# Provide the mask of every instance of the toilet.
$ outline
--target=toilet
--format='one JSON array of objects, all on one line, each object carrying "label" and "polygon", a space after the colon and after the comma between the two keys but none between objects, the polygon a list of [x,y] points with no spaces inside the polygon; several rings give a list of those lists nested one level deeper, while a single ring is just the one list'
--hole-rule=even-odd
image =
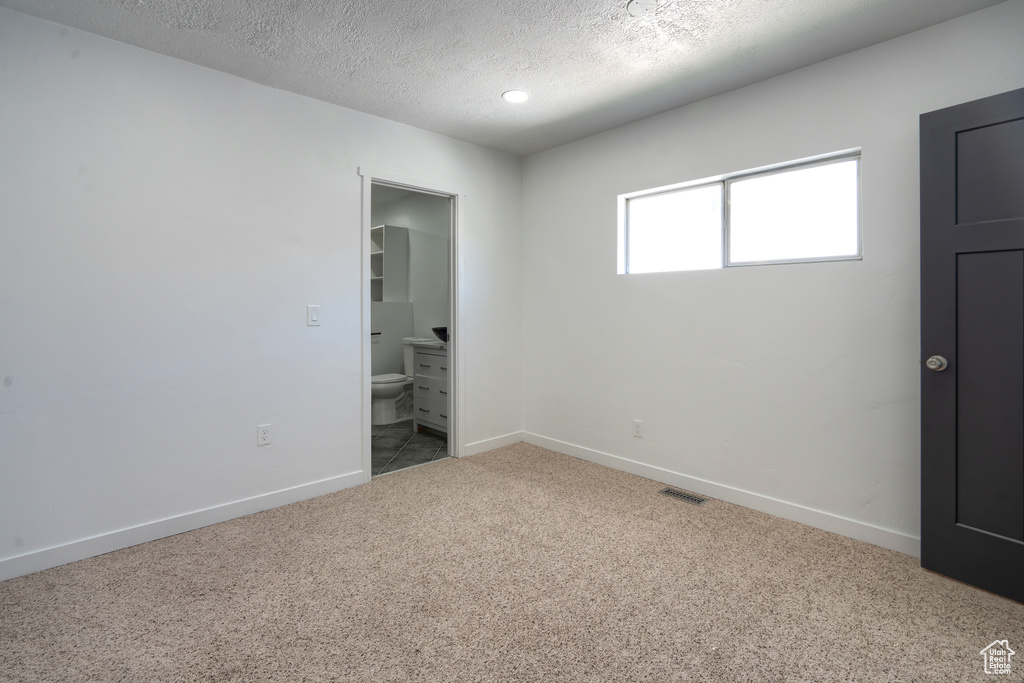
[{"label": "toilet", "polygon": [[391,373],[373,375],[371,379],[371,425],[389,424],[412,417],[413,399],[412,395],[413,375],[414,344],[432,344],[434,340],[424,338],[411,337],[403,339],[403,357],[405,374]]},{"label": "toilet", "polygon": [[386,425],[411,417],[413,378],[396,372],[372,376],[371,385],[371,425]]}]

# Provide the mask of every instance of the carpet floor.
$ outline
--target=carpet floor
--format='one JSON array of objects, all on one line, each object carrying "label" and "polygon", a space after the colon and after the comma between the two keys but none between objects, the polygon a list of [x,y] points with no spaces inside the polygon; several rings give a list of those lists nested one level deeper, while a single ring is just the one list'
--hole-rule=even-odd
[{"label": "carpet floor", "polygon": [[659,494],[658,483],[524,444],[518,444],[473,457],[445,460],[384,476],[354,488],[0,583],[0,681],[608,681],[986,681],[980,650],[999,638],[1023,654],[1001,681],[1024,680],[1024,606],[926,571],[911,557],[713,499],[698,508]]}]

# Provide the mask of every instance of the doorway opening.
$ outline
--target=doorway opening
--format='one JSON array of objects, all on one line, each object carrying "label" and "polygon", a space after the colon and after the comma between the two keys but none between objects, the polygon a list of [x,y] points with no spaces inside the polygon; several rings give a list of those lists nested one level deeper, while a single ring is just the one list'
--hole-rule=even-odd
[{"label": "doorway opening", "polygon": [[368,230],[365,241],[367,261],[364,302],[369,315],[364,314],[364,327],[368,322],[369,388],[366,405],[368,448],[364,450],[364,470],[374,477],[439,460],[454,454],[455,396],[454,332],[454,240],[456,196],[377,177],[363,178],[368,187]]}]

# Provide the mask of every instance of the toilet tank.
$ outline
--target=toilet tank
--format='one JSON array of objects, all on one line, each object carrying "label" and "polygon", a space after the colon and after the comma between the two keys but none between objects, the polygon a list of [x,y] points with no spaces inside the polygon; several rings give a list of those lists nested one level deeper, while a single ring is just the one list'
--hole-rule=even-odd
[{"label": "toilet tank", "polygon": [[404,369],[404,374],[410,377],[414,377],[414,347],[407,341],[403,343]]}]

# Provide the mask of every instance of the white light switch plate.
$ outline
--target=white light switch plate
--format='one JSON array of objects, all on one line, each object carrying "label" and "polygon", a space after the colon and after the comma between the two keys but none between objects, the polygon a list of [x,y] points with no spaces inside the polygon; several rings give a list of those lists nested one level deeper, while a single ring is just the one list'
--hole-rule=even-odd
[{"label": "white light switch plate", "polygon": [[321,305],[307,305],[307,326],[320,326],[321,314]]}]

